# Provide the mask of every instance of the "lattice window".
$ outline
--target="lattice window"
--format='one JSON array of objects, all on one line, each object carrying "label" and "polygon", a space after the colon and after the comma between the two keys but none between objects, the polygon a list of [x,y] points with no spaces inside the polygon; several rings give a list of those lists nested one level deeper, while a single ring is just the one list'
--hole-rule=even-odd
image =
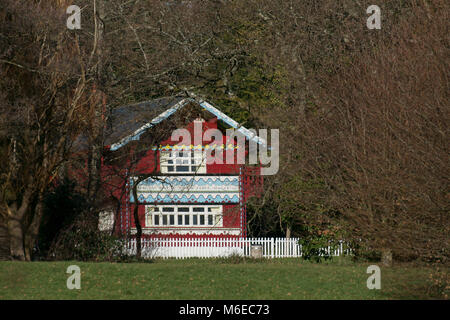
[{"label": "lattice window", "polygon": [[171,151],[161,151],[160,156],[160,161],[161,173],[177,174],[206,173],[206,152],[199,150],[177,151],[173,150]]},{"label": "lattice window", "polygon": [[153,206],[147,205],[146,210],[145,223],[147,227],[223,227],[222,214],[222,206],[194,205],[167,205]]}]

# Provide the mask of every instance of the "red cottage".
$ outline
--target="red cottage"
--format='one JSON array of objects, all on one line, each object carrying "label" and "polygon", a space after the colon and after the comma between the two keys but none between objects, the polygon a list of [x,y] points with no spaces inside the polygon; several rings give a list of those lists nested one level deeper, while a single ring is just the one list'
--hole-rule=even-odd
[{"label": "red cottage", "polygon": [[109,126],[106,141],[107,149],[104,156],[102,169],[104,189],[110,198],[108,208],[100,214],[100,230],[113,230],[118,234],[136,234],[135,216],[137,212],[143,236],[172,237],[180,238],[189,237],[246,237],[246,202],[249,196],[259,195],[262,185],[259,166],[244,164],[248,158],[248,145],[265,144],[265,141],[205,101],[198,101],[191,98],[164,98],[115,109],[109,117]]}]

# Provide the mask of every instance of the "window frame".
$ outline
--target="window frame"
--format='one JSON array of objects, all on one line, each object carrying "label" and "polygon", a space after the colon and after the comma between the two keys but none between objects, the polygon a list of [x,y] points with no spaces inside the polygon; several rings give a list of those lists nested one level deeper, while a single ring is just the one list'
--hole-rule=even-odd
[{"label": "window frame", "polygon": [[[206,173],[206,151],[202,150],[197,150],[191,149],[187,150],[183,149],[184,150],[161,150],[159,155],[160,171],[161,173],[170,174],[189,174]],[[187,167],[187,170],[178,170],[184,167]]]},{"label": "window frame", "polygon": [[[145,227],[158,228],[214,228],[223,227],[223,209],[222,205],[214,205],[178,204],[176,205],[145,205]],[[180,211],[178,209],[180,208],[189,208],[189,212],[184,210]],[[178,224],[181,215],[182,225]],[[172,215],[174,223],[170,225],[171,219]],[[188,217],[189,224],[186,224],[186,217]],[[158,220],[158,225],[154,224]],[[203,208],[202,212],[198,209]],[[172,209],[171,211],[163,209]],[[210,220],[209,216],[213,216]],[[208,223],[212,220],[212,224]],[[162,223],[166,220],[166,224]],[[199,223],[203,220],[203,224]],[[193,223],[196,219],[196,224]]]}]

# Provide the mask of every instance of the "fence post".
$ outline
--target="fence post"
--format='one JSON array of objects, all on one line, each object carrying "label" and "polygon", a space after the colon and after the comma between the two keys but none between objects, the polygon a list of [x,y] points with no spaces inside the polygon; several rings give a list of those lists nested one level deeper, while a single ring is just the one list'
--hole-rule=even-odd
[{"label": "fence post", "polygon": [[275,248],[274,248],[275,246],[274,239],[272,236],[270,244],[271,246],[271,257],[273,260],[274,256],[274,252]]}]

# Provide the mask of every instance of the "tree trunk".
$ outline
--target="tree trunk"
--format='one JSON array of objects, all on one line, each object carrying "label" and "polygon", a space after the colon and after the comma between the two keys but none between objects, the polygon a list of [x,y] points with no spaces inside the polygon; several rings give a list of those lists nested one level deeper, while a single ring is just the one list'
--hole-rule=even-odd
[{"label": "tree trunk", "polygon": [[94,209],[96,200],[101,184],[101,163],[103,148],[104,111],[106,102],[104,93],[100,90],[98,88],[102,81],[103,63],[102,56],[103,54],[104,24],[103,20],[105,16],[104,9],[104,0],[99,1],[94,1],[94,24],[95,28],[94,39],[94,44],[96,60],[96,67],[95,72],[96,80],[93,89],[92,114],[90,135],[90,140],[88,160],[88,197],[92,211]]},{"label": "tree trunk", "polygon": [[44,208],[44,198],[42,193],[39,197],[38,202],[35,208],[35,213],[32,221],[25,235],[25,239],[24,243],[25,247],[25,253],[27,260],[32,260],[33,256],[33,250],[35,246],[39,233],[39,228],[41,224]]},{"label": "tree trunk", "polygon": [[1,214],[0,215],[0,261],[4,260],[8,260],[10,257],[10,243],[8,231],[7,221],[5,217]]},{"label": "tree trunk", "polygon": [[391,249],[387,248],[383,248],[381,251],[381,261],[383,266],[388,267],[392,266],[392,253]]},{"label": "tree trunk", "polygon": [[[17,210],[17,203],[15,203],[11,206],[7,207],[8,215],[8,232],[10,240],[10,250],[11,258],[15,260],[19,260],[23,261],[26,260],[24,241],[24,236],[23,219],[26,213],[29,209],[31,199],[33,192],[33,187],[28,186],[23,195],[22,201],[20,206]],[[29,185],[33,186],[33,180],[31,180]]]},{"label": "tree trunk", "polygon": [[23,230],[21,221],[15,217],[10,217],[8,224],[8,231],[10,239],[10,255],[13,260],[17,260],[24,261],[25,259],[24,243],[23,234]]},{"label": "tree trunk", "polygon": [[133,184],[132,193],[133,191],[133,196],[135,204],[133,212],[136,229],[136,254],[137,258],[141,258],[142,247],[141,245],[142,229],[139,218],[138,212],[139,206],[137,194],[137,188],[138,184],[143,180],[139,178]]},{"label": "tree trunk", "polygon": [[286,233],[286,238],[289,239],[291,238],[291,230],[290,226],[287,226]]},{"label": "tree trunk", "polygon": [[137,258],[141,258],[142,248],[141,240],[142,234],[142,229],[140,223],[140,221],[138,215],[138,205],[137,202],[134,208],[134,217],[136,228],[136,256]]}]

